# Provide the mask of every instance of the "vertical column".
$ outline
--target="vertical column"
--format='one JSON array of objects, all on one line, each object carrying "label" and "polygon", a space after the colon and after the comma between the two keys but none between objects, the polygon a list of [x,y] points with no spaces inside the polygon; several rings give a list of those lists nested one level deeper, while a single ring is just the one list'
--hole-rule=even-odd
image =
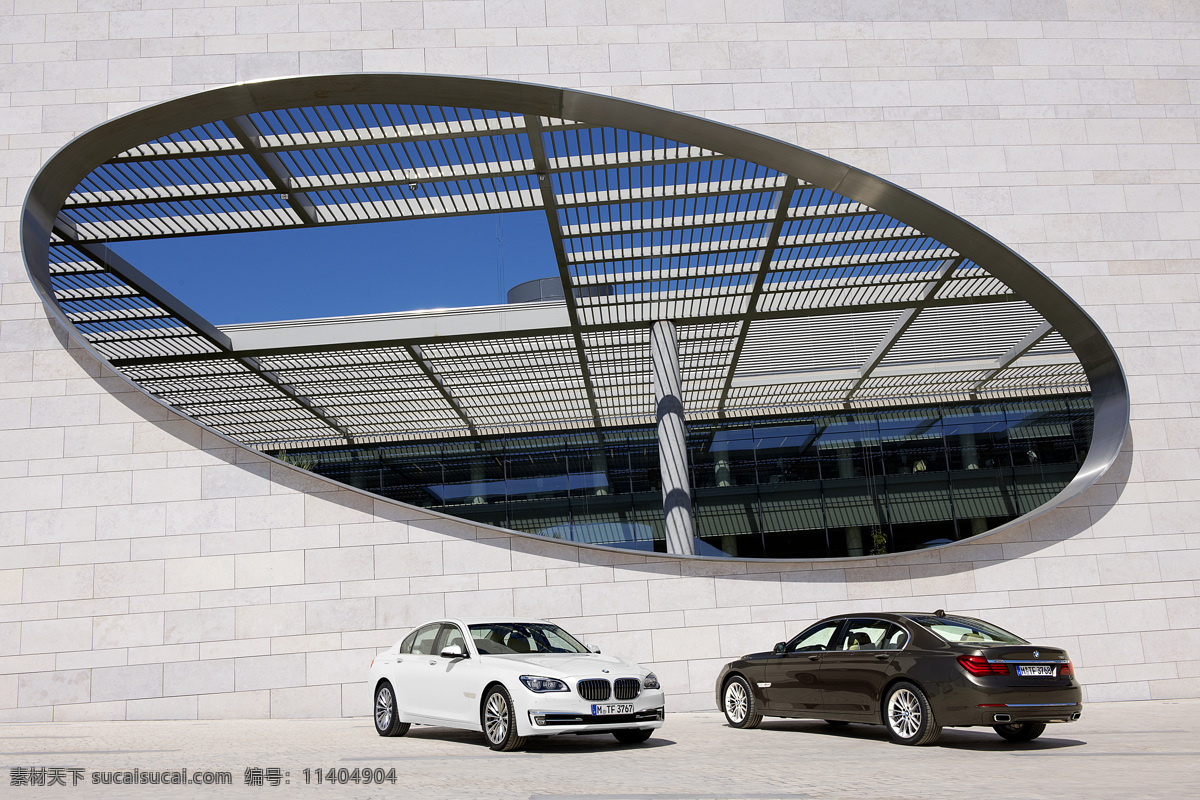
[{"label": "vertical column", "polygon": [[594,494],[598,496],[605,496],[609,494],[608,469],[607,453],[603,440],[597,445],[598,449],[592,453],[591,460],[592,470],[598,476],[602,476],[605,482],[601,485],[597,485],[594,490]]},{"label": "vertical column", "polygon": [[[965,432],[958,435],[962,456],[962,469],[969,470],[979,470],[979,456],[974,432]],[[977,535],[987,530],[987,519],[979,517],[973,517],[969,519],[970,535]]]},{"label": "vertical column", "polygon": [[479,460],[483,457],[483,453],[475,453],[476,460],[472,461],[470,466],[471,480],[471,488],[472,496],[470,500],[471,504],[483,504],[487,502],[485,480],[486,482],[486,465]]},{"label": "vertical column", "polygon": [[[850,526],[845,529],[847,556],[859,556],[864,555],[862,535],[862,528],[858,526]],[[854,459],[854,452],[852,448],[843,448],[838,450],[838,460],[839,478],[850,479],[855,477]]]},{"label": "vertical column", "polygon": [[674,324],[669,321],[658,321],[653,324],[651,331],[651,345],[656,402],[656,411],[667,551],[671,553],[691,555],[695,553],[683,404],[676,332]]},{"label": "vertical column", "polygon": [[[732,485],[732,474],[728,458],[723,456],[715,458],[714,475],[717,487],[728,487]],[[728,555],[736,557],[738,553],[738,535],[721,535],[721,550]]]}]

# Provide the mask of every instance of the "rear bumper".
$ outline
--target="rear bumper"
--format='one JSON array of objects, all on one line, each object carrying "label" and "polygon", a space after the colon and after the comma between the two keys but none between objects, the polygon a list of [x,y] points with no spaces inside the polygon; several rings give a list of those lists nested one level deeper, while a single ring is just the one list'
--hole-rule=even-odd
[{"label": "rear bumper", "polygon": [[990,725],[1029,722],[1063,723],[1077,721],[1082,713],[1082,703],[1042,704],[1013,704],[991,705],[978,709],[978,725]]},{"label": "rear bumper", "polygon": [[992,725],[1016,722],[1070,722],[1078,719],[1082,711],[1082,691],[1077,682],[1067,686],[1039,686],[1023,687],[1018,690],[995,679],[976,679],[962,681],[935,701],[935,715],[943,726],[965,726]]}]

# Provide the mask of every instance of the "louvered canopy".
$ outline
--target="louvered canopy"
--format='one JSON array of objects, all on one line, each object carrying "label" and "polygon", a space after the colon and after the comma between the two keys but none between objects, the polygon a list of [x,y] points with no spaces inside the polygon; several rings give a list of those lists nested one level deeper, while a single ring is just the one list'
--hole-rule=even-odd
[{"label": "louvered canopy", "polygon": [[[213,101],[174,117],[216,116],[103,157],[65,197],[51,225],[46,279],[58,307],[89,344],[131,380],[171,405],[240,442],[264,449],[609,428],[654,422],[648,326],[659,318],[676,321],[687,417],[702,420],[811,411],[1088,392],[1090,381],[1075,351],[1046,313],[1046,298],[1020,294],[985,257],[1004,249],[961,220],[915,199],[913,219],[900,219],[905,192],[891,186],[882,210],[861,181],[830,178],[831,162],[784,144],[660,110],[602,114],[578,99],[574,120],[547,113],[546,91],[447,91],[447,105],[429,103],[438,83],[428,78],[406,99],[404,87],[323,93],[339,102],[315,102],[313,93],[241,87],[255,102]],[[106,247],[120,241],[543,209],[566,298],[555,302],[215,328]],[[714,149],[714,142],[744,140],[748,147]],[[456,93],[476,103],[451,103]]]}]

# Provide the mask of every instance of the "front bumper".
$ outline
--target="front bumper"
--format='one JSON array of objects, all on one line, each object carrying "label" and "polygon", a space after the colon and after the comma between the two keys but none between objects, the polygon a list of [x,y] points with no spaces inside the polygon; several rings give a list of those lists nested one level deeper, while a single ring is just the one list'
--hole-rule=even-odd
[{"label": "front bumper", "polygon": [[593,732],[604,732],[628,728],[651,729],[661,727],[664,720],[665,710],[660,707],[624,715],[610,715],[596,716],[555,712],[543,713],[532,711],[528,713],[531,722],[539,733],[546,734]]},{"label": "front bumper", "polygon": [[572,733],[601,733],[624,729],[655,729],[662,726],[665,715],[665,698],[662,690],[647,690],[631,702],[634,707],[632,714],[592,716],[592,703],[574,694],[553,696],[542,694],[526,693],[524,708],[519,708],[517,716],[517,731],[519,736],[542,736]]}]

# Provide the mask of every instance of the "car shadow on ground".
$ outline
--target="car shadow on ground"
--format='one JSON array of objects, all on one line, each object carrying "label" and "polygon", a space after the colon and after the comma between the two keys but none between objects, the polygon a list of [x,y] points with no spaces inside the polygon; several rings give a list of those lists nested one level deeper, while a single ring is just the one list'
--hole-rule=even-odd
[{"label": "car shadow on ground", "polygon": [[[676,741],[655,736],[642,743],[634,744],[621,744],[609,733],[584,735],[565,734],[545,737],[528,737],[521,752],[534,753],[569,753],[573,755],[582,755],[592,753],[610,753],[617,750],[637,751],[675,745]],[[404,738],[457,743],[474,746],[486,750],[488,743],[481,733],[450,728],[419,726],[413,726]]]},{"label": "car shadow on ground", "polygon": [[[982,728],[945,728],[937,742],[930,746],[937,748],[992,752],[1022,752],[1052,750],[1087,745],[1086,741],[1044,735],[1030,742],[1011,742],[1004,739],[990,729]],[[760,728],[767,731],[854,739],[892,744],[883,725],[850,724],[833,726],[822,721],[806,720],[776,720],[762,721]]]},{"label": "car shadow on ground", "polygon": [[529,752],[557,752],[578,755],[593,753],[612,753],[618,751],[626,751],[631,752],[672,746],[676,744],[675,740],[653,737],[644,742],[635,744],[623,744],[618,742],[608,733],[598,735],[567,735],[548,737],[533,737],[526,740],[525,750]]}]

